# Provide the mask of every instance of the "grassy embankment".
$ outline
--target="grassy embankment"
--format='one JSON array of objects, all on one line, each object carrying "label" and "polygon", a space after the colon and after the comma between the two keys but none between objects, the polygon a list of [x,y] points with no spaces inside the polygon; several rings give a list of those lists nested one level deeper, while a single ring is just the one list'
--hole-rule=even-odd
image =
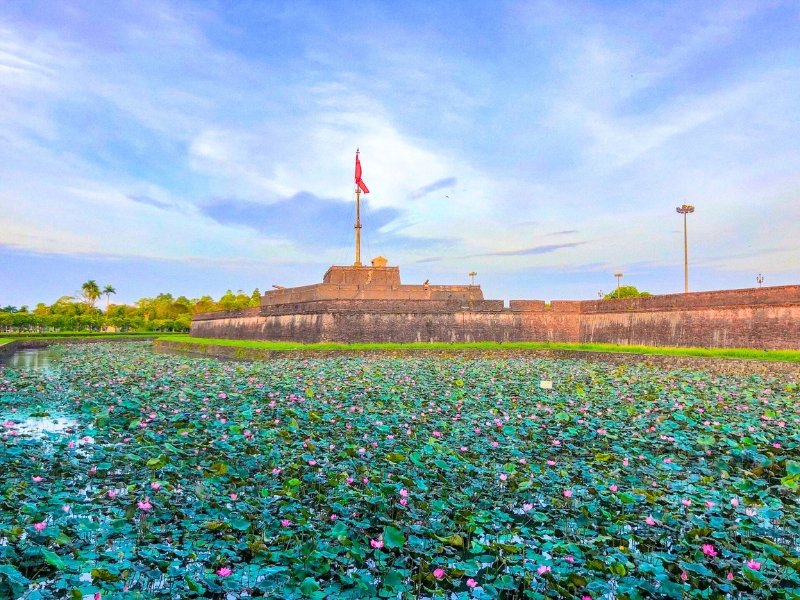
[{"label": "grassy embankment", "polygon": [[116,338],[139,337],[147,337],[152,338],[177,336],[186,334],[167,332],[121,332],[117,333],[109,332],[93,332],[85,331],[83,332],[0,332],[0,343],[18,339],[52,339],[75,338]]},{"label": "grassy embankment", "polygon": [[591,343],[561,343],[527,342],[496,343],[492,342],[464,343],[412,343],[408,344],[390,343],[375,343],[353,344],[328,343],[305,344],[286,342],[267,342],[202,338],[194,338],[184,334],[175,334],[163,339],[174,342],[262,349],[280,351],[303,350],[382,350],[405,349],[439,349],[443,350],[466,349],[540,349],[603,352],[617,352],[637,354],[667,355],[778,361],[800,362],[800,351],[788,350],[719,349],[638,346]]}]

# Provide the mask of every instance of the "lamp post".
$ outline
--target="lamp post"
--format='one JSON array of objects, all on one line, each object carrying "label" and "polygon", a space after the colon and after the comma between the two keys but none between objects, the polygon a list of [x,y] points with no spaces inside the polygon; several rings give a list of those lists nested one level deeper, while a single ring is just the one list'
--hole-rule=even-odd
[{"label": "lamp post", "polygon": [[472,271],[468,274],[471,278],[471,285],[474,286],[474,279],[478,272]]},{"label": "lamp post", "polygon": [[763,274],[759,273],[756,279],[758,284],[760,289],[764,280]]},{"label": "lamp post", "polygon": [[684,223],[684,238],[685,270],[685,293],[689,293],[688,264],[688,243],[687,220],[687,215],[694,212],[695,207],[690,205],[685,204],[676,208],[676,212],[683,215]]},{"label": "lamp post", "polygon": [[620,296],[620,283],[622,276],[623,278],[623,273],[615,273],[615,275],[614,275],[617,279],[617,298],[621,297]]}]

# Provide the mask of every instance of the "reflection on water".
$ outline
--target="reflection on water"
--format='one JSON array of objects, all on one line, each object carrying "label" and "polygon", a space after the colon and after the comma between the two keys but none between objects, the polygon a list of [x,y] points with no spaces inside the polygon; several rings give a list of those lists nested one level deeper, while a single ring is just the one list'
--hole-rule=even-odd
[{"label": "reflection on water", "polygon": [[53,369],[61,357],[61,353],[57,350],[51,347],[31,349],[22,349],[16,351],[8,357],[0,358],[0,363],[10,368],[21,369],[26,369],[49,370]]},{"label": "reflection on water", "polygon": [[[75,418],[63,416],[47,416],[43,417],[25,416],[11,413],[7,413],[0,417],[0,428],[2,428],[2,433],[14,435],[32,435],[57,434],[74,432],[79,425],[79,421]],[[89,443],[93,441],[91,437],[84,440],[80,440]]]}]

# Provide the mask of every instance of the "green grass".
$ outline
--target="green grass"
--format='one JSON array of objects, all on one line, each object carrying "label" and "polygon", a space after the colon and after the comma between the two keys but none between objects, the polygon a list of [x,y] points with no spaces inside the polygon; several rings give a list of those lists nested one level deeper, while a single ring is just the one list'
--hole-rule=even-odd
[{"label": "green grass", "polygon": [[718,349],[638,346],[591,343],[514,342],[508,343],[483,342],[471,343],[412,343],[408,344],[390,343],[374,343],[356,344],[324,343],[306,344],[287,342],[269,342],[204,338],[196,338],[181,334],[159,339],[175,342],[282,351],[301,350],[383,350],[410,349],[439,349],[443,350],[464,349],[541,349],[604,352],[683,356],[800,362],[800,351],[792,350],[783,350],[767,351],[751,349]]},{"label": "green grass", "polygon": [[168,337],[185,334],[166,332],[122,332],[118,333],[106,332],[95,332],[85,331],[83,332],[4,332],[0,333],[0,339],[32,339],[45,338],[49,339],[66,338],[113,338],[136,337]]}]

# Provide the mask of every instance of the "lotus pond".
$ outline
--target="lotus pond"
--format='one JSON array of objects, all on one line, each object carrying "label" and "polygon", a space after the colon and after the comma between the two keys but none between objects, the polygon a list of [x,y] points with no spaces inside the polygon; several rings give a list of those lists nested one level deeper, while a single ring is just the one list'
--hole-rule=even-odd
[{"label": "lotus pond", "polygon": [[[146,343],[63,346],[57,363],[44,370],[0,366],[0,598],[453,598],[800,598],[800,528],[798,502],[800,475],[800,419],[796,385],[751,375],[732,376],[553,360],[327,359],[239,363],[154,354]],[[542,389],[541,380],[553,381],[553,389]]]}]

